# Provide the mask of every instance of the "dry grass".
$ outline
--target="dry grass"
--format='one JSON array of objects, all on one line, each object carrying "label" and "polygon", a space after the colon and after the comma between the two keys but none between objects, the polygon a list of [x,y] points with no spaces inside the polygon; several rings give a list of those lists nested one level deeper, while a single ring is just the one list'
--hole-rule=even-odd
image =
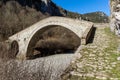
[{"label": "dry grass", "polygon": [[44,15],[40,12],[35,10],[35,9],[27,7],[25,7],[21,5],[16,1],[12,0],[14,1],[9,1],[5,3],[7,4],[2,4],[2,6],[0,8],[0,34],[2,35],[3,39],[6,39],[10,36],[16,33],[17,32],[18,32],[26,28],[42,19],[48,16],[49,15]]},{"label": "dry grass", "polygon": [[0,59],[7,60],[14,57],[11,56],[11,53],[8,47],[9,47],[8,44],[7,44],[4,42],[0,42]]},{"label": "dry grass", "polygon": [[[25,60],[24,62],[18,62],[14,60],[11,60],[3,63],[1,59],[0,61],[0,65],[1,63],[0,68],[0,80],[50,80],[50,79],[53,75],[52,76],[52,71],[51,66],[49,69],[45,70],[44,65],[44,61],[41,65],[40,67],[39,65],[37,72],[28,71],[31,70],[29,68],[29,64],[25,64]],[[58,80],[58,76],[55,77],[55,75],[53,80]],[[30,68],[33,69],[34,69],[34,67]],[[35,62],[34,64],[36,64]]]},{"label": "dry grass", "polygon": [[[26,61],[19,61],[15,59],[15,55],[14,53],[15,51],[13,50],[17,49],[13,47],[13,46],[9,48],[7,43],[3,42],[1,42],[0,45],[0,80],[48,80],[53,77],[52,72],[53,72],[51,67],[49,67],[46,71],[44,65],[44,61],[40,63],[42,64],[39,66],[38,66],[37,70],[38,68],[37,72],[35,72],[29,71],[33,69],[34,69],[35,65],[34,67],[30,67],[30,65],[33,65],[37,63],[30,63],[32,62],[28,60]],[[54,75],[54,80],[58,80],[58,76],[55,77]]]}]

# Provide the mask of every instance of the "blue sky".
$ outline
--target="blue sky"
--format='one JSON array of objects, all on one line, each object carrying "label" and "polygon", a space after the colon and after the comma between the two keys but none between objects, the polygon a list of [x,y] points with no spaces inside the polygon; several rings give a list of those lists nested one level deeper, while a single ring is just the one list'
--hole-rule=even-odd
[{"label": "blue sky", "polygon": [[81,14],[90,12],[101,11],[105,12],[107,15],[110,15],[109,6],[109,0],[51,0],[59,6],[67,10],[79,13],[81,13]]}]

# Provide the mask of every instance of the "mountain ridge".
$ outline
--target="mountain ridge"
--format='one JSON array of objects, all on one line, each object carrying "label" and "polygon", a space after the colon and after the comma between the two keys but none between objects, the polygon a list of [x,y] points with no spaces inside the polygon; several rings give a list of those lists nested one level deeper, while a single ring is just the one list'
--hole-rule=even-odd
[{"label": "mountain ridge", "polygon": [[108,23],[109,21],[109,17],[107,16],[108,15],[101,11],[95,11],[97,12],[92,12],[83,14],[83,16],[82,16],[84,20],[86,20],[97,23]]}]

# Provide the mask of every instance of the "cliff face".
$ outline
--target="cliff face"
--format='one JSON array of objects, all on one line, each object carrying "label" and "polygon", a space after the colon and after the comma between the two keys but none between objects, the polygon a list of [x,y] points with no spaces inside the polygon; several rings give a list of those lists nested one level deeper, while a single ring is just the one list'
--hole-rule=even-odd
[{"label": "cliff face", "polygon": [[111,16],[110,17],[110,27],[112,32],[115,32],[116,35],[120,36],[120,0],[110,0]]},{"label": "cliff face", "polygon": [[17,3],[23,7],[27,7],[35,9],[38,11],[43,13],[44,14],[48,14],[52,16],[60,16],[64,15],[60,12],[60,8],[50,0],[4,0],[0,1],[1,3],[3,1],[4,4],[10,3],[14,4],[12,3]]}]

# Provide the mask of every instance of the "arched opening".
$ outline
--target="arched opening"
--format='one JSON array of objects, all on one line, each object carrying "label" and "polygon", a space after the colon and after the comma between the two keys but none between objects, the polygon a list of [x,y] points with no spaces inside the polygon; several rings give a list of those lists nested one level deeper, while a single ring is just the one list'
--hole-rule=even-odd
[{"label": "arched opening", "polygon": [[17,41],[15,40],[13,41],[12,42],[10,48],[10,54],[11,52],[10,57],[12,58],[16,58],[16,56],[19,51],[19,46]]},{"label": "arched opening", "polygon": [[36,32],[32,38],[31,39],[29,43],[27,51],[27,56],[26,54],[27,59],[33,59],[41,57],[44,57],[56,54],[71,54],[75,52],[80,45],[80,38],[72,31],[62,26],[56,25],[50,25],[52,26],[47,26],[43,28]]}]

